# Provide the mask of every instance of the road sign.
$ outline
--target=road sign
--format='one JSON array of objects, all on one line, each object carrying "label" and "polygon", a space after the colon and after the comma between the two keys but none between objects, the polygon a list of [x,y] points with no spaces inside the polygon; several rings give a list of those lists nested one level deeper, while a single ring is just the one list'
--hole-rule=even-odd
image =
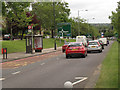
[{"label": "road sign", "polygon": [[31,26],[33,25],[29,25],[28,28],[28,32],[32,32],[33,27]]},{"label": "road sign", "polygon": [[104,33],[102,31],[101,33],[101,37],[103,38],[104,37]]},{"label": "road sign", "polygon": [[28,30],[33,28],[32,27],[30,24],[28,27]]},{"label": "road sign", "polygon": [[59,23],[58,25],[57,23],[58,35],[58,36],[62,37],[60,36],[65,37],[71,37],[71,24],[69,23]]}]

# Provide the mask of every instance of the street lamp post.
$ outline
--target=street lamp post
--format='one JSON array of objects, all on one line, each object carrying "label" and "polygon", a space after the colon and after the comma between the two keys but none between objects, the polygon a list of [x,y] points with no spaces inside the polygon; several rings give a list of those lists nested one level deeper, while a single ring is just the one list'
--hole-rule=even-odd
[{"label": "street lamp post", "polygon": [[78,35],[80,35],[80,30],[79,19],[79,12],[82,11],[89,11],[87,10],[78,10]]},{"label": "street lamp post", "polygon": [[[89,19],[85,19],[87,20],[88,27],[87,32],[87,36],[89,33]],[[96,18],[91,18],[94,20]]]},{"label": "street lamp post", "polygon": [[[32,43],[31,46],[32,44],[32,49],[31,53],[33,53],[33,24],[31,24],[32,28]],[[30,6],[29,11],[32,11],[32,3],[30,3]]]}]

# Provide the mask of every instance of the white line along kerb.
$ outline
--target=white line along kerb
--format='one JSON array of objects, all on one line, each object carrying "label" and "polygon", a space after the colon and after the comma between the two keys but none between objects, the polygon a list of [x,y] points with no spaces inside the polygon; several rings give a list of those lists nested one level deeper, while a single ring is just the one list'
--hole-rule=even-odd
[{"label": "white line along kerb", "polygon": [[71,84],[73,85],[77,84],[87,79],[89,77],[75,77],[75,79],[81,79]]},{"label": "white line along kerb", "polygon": [[18,71],[11,74],[13,74],[14,75],[20,73],[22,71]]}]

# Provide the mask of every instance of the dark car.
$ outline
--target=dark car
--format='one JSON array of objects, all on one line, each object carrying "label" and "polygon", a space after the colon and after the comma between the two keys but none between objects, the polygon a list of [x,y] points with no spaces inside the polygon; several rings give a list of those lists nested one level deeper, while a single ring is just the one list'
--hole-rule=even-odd
[{"label": "dark car", "polygon": [[3,36],[3,40],[10,40],[11,39],[11,35],[10,34],[6,34]]},{"label": "dark car", "polygon": [[6,34],[3,36],[3,40],[12,40],[10,39],[14,40],[14,36],[11,36],[10,34]]}]

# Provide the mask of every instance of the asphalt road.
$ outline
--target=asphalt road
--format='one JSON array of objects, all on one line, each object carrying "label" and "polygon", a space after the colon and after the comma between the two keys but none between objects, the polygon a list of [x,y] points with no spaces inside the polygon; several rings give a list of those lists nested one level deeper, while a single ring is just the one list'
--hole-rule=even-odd
[{"label": "asphalt road", "polygon": [[2,84],[3,88],[64,88],[64,84],[66,81],[70,81],[74,84],[74,88],[86,88],[86,87],[90,88],[94,86],[97,79],[99,75],[99,70],[102,62],[106,55],[109,50],[109,49],[113,42],[110,42],[109,46],[105,46],[105,48],[102,53],[88,53],[88,56],[85,58],[73,58],[67,59],[65,58],[65,54],[61,54],[59,55],[48,59],[42,60],[36,63],[30,64],[26,66],[15,69],[3,69],[2,74],[3,75],[2,82],[3,80]]}]

